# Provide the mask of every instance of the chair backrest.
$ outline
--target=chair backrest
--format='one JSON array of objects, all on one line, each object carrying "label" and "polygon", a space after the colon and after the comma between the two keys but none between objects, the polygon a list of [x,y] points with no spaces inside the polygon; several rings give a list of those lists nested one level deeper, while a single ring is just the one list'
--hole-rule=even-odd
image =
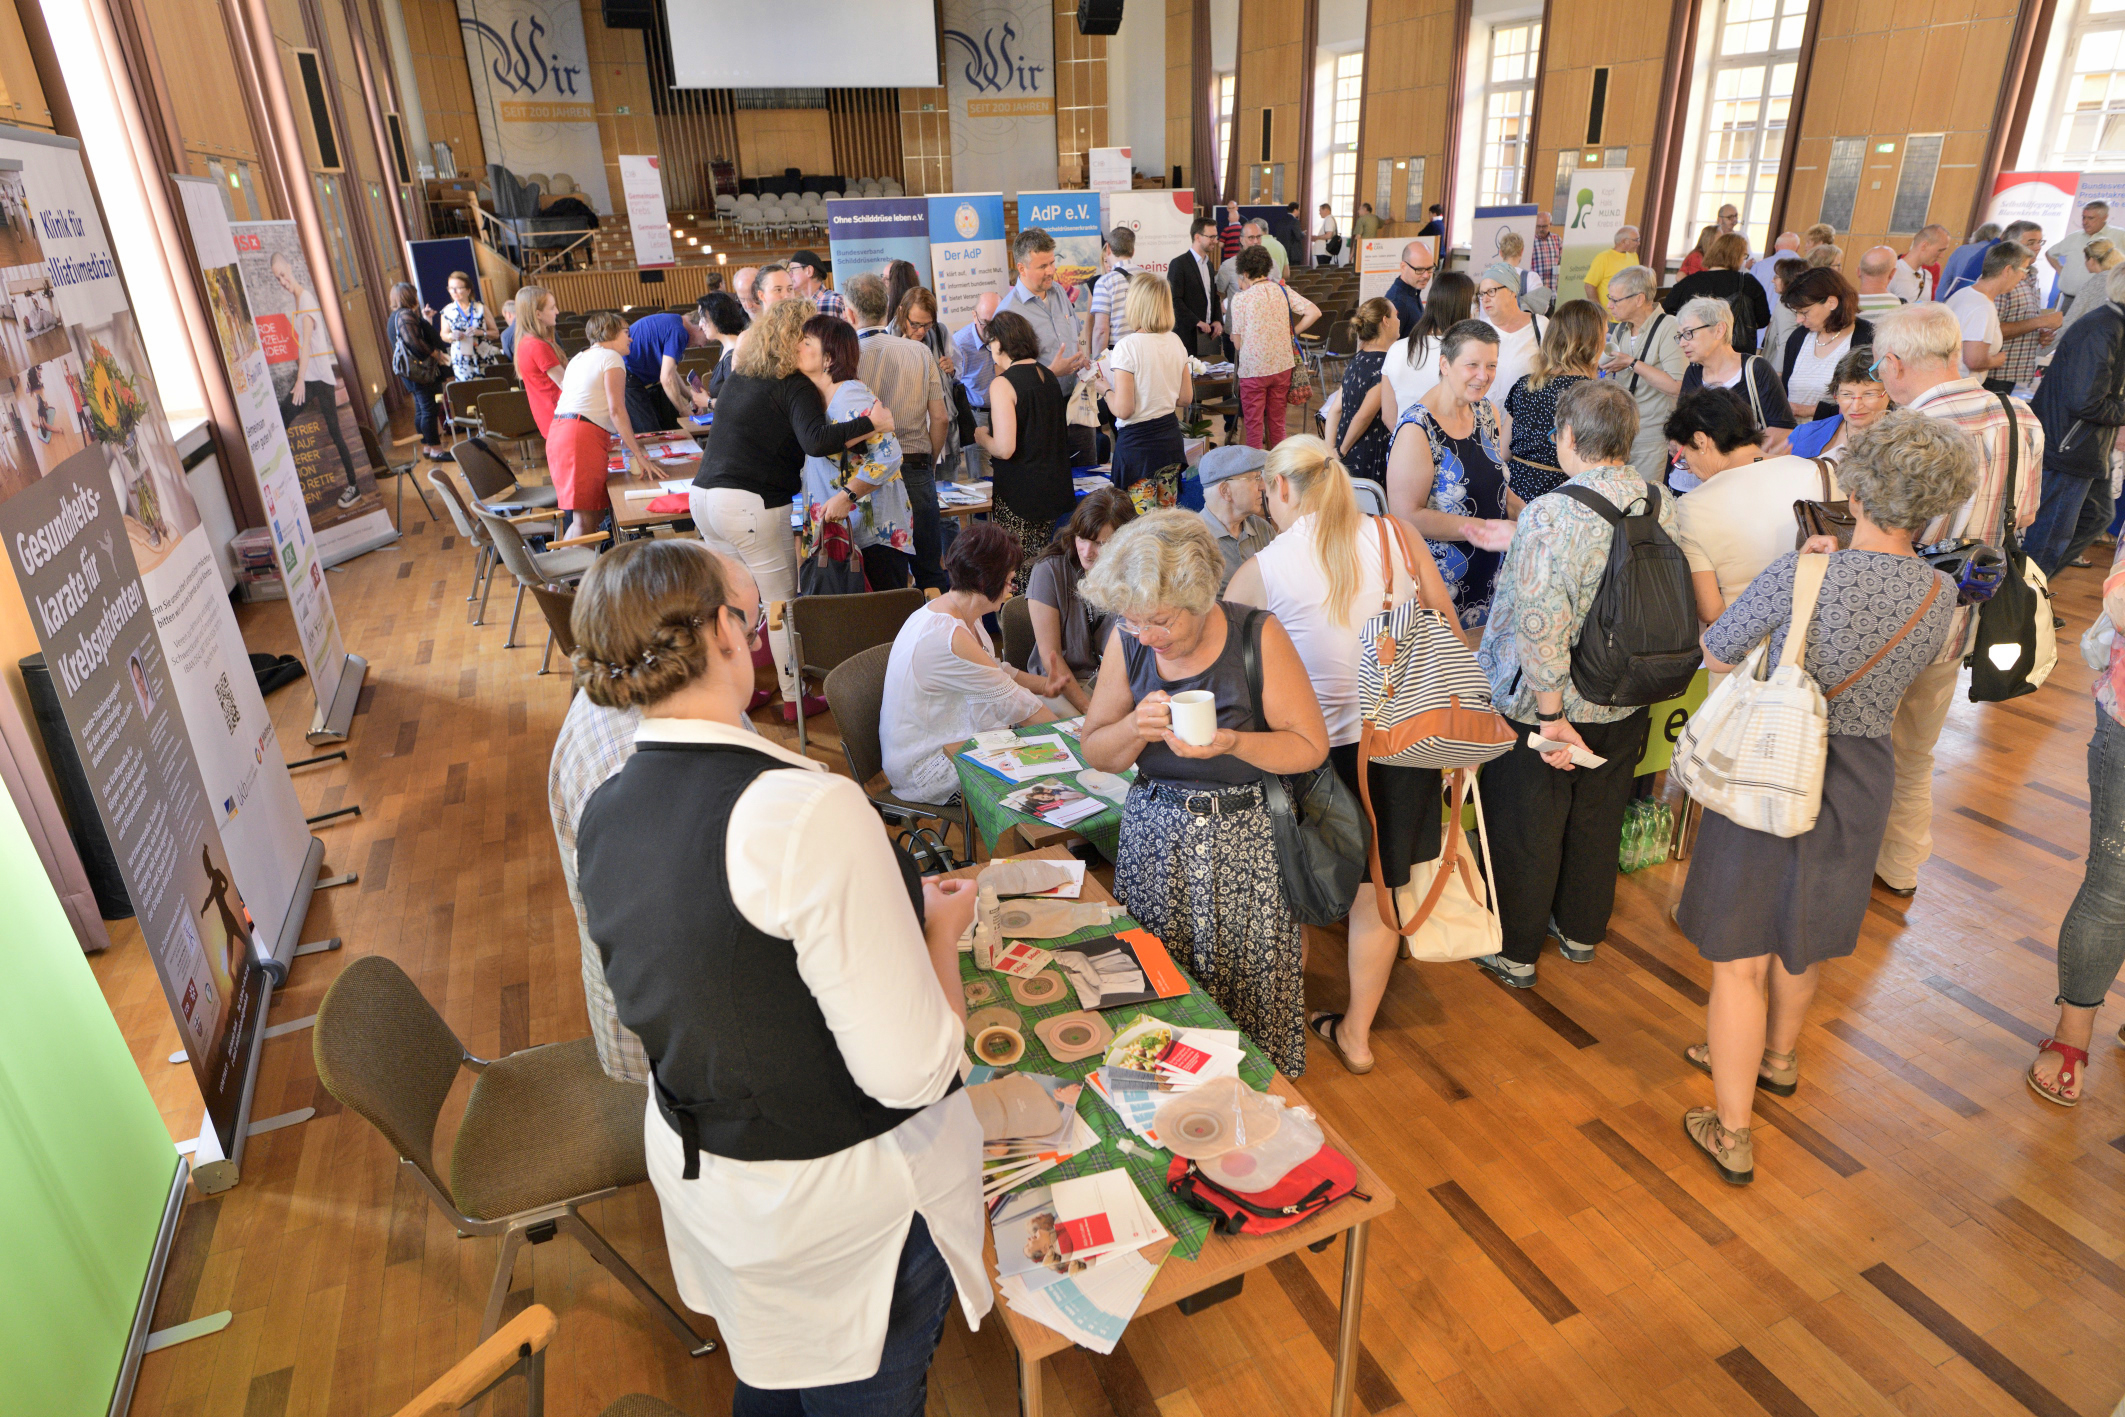
[{"label": "chair backrest", "polygon": [[920,589],[906,588],[898,590],[844,595],[801,596],[787,603],[802,643],[804,667],[814,673],[827,673],[863,650],[880,645],[889,646],[909,617],[923,606],[924,598]]},{"label": "chair backrest", "polygon": [[318,1078],[335,1099],[382,1131],[401,1157],[415,1164],[445,1198],[453,1194],[433,1155],[435,1124],[466,1054],[458,1038],[403,970],[383,955],[368,955],[353,960],[338,976],[319,1005],[313,1032],[313,1051]]},{"label": "chair backrest", "polygon": [[1372,516],[1386,516],[1389,512],[1383,487],[1372,479],[1353,476],[1351,480],[1355,499],[1361,511]]},{"label": "chair backrest", "polygon": [[476,505],[472,511],[488,534],[503,565],[525,586],[544,585],[546,578],[539,569],[515,524]]},{"label": "chair backrest", "polygon": [[1003,658],[1015,668],[1021,671],[1027,670],[1036,645],[1030,613],[1030,597],[1020,594],[1005,602],[998,613],[1002,636]]},{"label": "chair backrest", "polygon": [[530,589],[552,632],[555,646],[566,656],[572,656],[575,646],[572,631],[572,611],[575,595],[574,589],[534,585]]},{"label": "chair backrest", "polygon": [[512,386],[507,378],[477,378],[479,379],[453,381],[444,385],[443,390],[447,409],[452,417],[462,418],[472,416],[478,398],[485,393],[505,392]]},{"label": "chair backrest", "polygon": [[526,394],[520,389],[481,394],[476,402],[478,416],[487,435],[516,439],[538,437],[538,428]]},{"label": "chair backrest", "polygon": [[427,474],[432,486],[442,495],[446,509],[459,534],[471,543],[480,544],[486,540],[485,531],[473,518],[456,486],[441,467],[430,467]]},{"label": "chair backrest", "polygon": [[396,475],[411,467],[410,462],[405,468],[395,467],[391,462],[376,432],[364,421],[357,421],[365,452],[373,469],[379,476],[388,473]]},{"label": "chair backrest", "polygon": [[479,502],[488,502],[497,498],[514,486],[517,480],[514,470],[506,460],[482,439],[474,437],[462,440],[452,445],[452,453],[474,499]]},{"label": "chair backrest", "polygon": [[865,787],[882,769],[880,725],[884,684],[892,647],[888,643],[868,648],[844,661],[826,676],[824,688],[851,777]]},{"label": "chair backrest", "polygon": [[1358,350],[1353,323],[1347,319],[1337,321],[1330,326],[1326,346],[1329,353],[1344,356],[1352,355]]}]

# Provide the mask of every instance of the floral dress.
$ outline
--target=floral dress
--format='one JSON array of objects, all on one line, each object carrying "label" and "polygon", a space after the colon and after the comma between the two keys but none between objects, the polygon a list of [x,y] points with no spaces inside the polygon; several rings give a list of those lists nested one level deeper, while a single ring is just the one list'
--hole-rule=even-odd
[{"label": "floral dress", "polygon": [[462,381],[481,377],[483,362],[501,357],[500,346],[485,334],[486,312],[483,303],[475,301],[468,307],[462,307],[454,301],[445,306],[438,317],[442,339],[449,343],[454,377]]},{"label": "floral dress", "polygon": [[[1393,431],[1385,415],[1394,396],[1392,386],[1382,391],[1382,408],[1343,459],[1350,474],[1384,484]],[[1338,448],[1365,397],[1381,381],[1385,351],[1361,351],[1352,356],[1345,370],[1341,387],[1342,401],[1335,441]]]},{"label": "floral dress", "polygon": [[[1497,410],[1487,399],[1476,404],[1476,431],[1465,440],[1450,437],[1421,400],[1411,404],[1396,429],[1414,424],[1428,439],[1436,474],[1426,504],[1432,510],[1473,519],[1506,520],[1506,465]],[[1449,591],[1463,628],[1479,628],[1487,624],[1495,580],[1503,556],[1460,541],[1426,540],[1427,545]]]},{"label": "floral dress", "polygon": [[[914,550],[911,502],[901,475],[902,452],[893,434],[876,434],[830,458],[808,456],[803,470],[800,503],[802,518],[798,554],[799,562],[808,559],[818,542],[824,504],[856,478],[876,484],[870,493],[855,500],[847,522],[853,544],[859,549],[880,544],[911,556]],[[877,402],[876,396],[858,379],[839,384],[825,411],[829,423],[858,418]]]}]

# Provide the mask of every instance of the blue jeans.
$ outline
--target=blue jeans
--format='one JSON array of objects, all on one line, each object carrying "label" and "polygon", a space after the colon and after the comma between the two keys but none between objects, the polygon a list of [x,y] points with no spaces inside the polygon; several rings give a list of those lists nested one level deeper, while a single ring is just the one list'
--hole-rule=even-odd
[{"label": "blue jeans", "polygon": [[915,580],[921,589],[935,588],[941,591],[950,589],[941,562],[944,546],[942,521],[936,487],[936,473],[928,455],[907,454],[903,458],[901,475],[911,503]]},{"label": "blue jeans", "polygon": [[414,419],[417,431],[423,445],[433,447],[441,445],[436,388],[426,388],[402,376],[401,383],[412,395],[414,406]]},{"label": "blue jeans", "polygon": [[955,1290],[950,1271],[931,1238],[923,1216],[914,1214],[897,1271],[886,1337],[877,1372],[869,1379],[812,1388],[762,1390],[737,1381],[732,1404],[733,1417],[921,1417],[926,1407],[927,1376]]},{"label": "blue jeans", "polygon": [[2091,480],[2089,491],[2060,561],[2061,566],[2072,563],[2088,550],[2107,529],[2114,515],[2116,501],[2108,476],[2101,476]]},{"label": "blue jeans", "polygon": [[2048,578],[2069,558],[2066,554],[2086,503],[2091,499],[2097,483],[2101,482],[2105,501],[2108,497],[2108,478],[2081,478],[2045,469],[2042,479],[2042,500],[2036,518],[2022,535],[2023,548]]},{"label": "blue jeans", "polygon": [[2090,799],[2090,839],[2085,878],[2060,927],[2058,942],[2059,993],[2061,1001],[2076,1007],[2096,1008],[2125,963],[2125,730],[2098,705],[2095,729],[2087,754]]}]

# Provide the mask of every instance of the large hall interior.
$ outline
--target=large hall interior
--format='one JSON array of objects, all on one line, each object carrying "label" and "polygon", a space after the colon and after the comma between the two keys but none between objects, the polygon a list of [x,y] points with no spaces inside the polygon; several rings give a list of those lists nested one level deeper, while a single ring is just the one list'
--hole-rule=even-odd
[{"label": "large hall interior", "polygon": [[1302,1417],[2125,1417],[2125,442],[2125,2],[2062,0],[0,0],[0,1269],[0,1417]]}]

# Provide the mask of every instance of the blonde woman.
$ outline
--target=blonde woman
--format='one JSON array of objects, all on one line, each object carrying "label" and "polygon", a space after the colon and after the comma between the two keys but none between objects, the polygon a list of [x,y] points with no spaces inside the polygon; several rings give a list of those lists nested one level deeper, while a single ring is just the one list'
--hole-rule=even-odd
[{"label": "blonde woman", "polygon": [[1107,401],[1117,426],[1112,462],[1112,479],[1130,495],[1139,512],[1177,505],[1186,455],[1176,410],[1193,401],[1190,354],[1175,332],[1171,288],[1163,276],[1141,272],[1131,275],[1124,306],[1130,332],[1116,344],[1104,364],[1112,376]]},{"label": "blonde woman", "polygon": [[514,326],[517,331],[513,363],[542,439],[550,435],[550,427],[560,394],[558,374],[565,371],[566,362],[555,344],[554,329],[558,314],[557,302],[548,290],[536,285],[521,286],[514,301]]},{"label": "blonde woman", "polygon": [[1606,325],[1600,306],[1582,299],[1564,302],[1543,331],[1528,372],[1508,388],[1502,403],[1510,428],[1510,482],[1513,496],[1520,505],[1561,485],[1568,478],[1558,465],[1554,426],[1557,400],[1569,387],[1598,376],[1599,363],[1605,351]]},{"label": "blonde woman", "polygon": [[609,311],[589,316],[583,332],[590,345],[572,359],[563,374],[547,441],[547,463],[561,509],[573,513],[568,533],[572,537],[592,531],[610,505],[606,489],[608,460],[612,439],[617,436],[639,469],[648,465],[626,410],[624,360],[632,339],[624,317]]},{"label": "blonde woman", "polygon": [[[802,488],[806,456],[830,458],[868,434],[895,430],[889,409],[876,402],[865,415],[837,423],[828,421],[819,388],[800,368],[805,322],[818,312],[809,301],[781,299],[749,327],[718,400],[703,459],[691,496],[690,513],[708,544],[741,560],[751,571],[768,603],[788,600],[796,593],[796,563],[790,516],[791,505]],[[799,686],[786,635],[768,637],[788,716],[794,719]]]},{"label": "blonde woman", "polygon": [[[2085,269],[2092,276],[2105,276],[2108,272],[2125,264],[2125,253],[2106,238],[2096,238],[2087,242],[2083,249]],[[2082,293],[2071,302],[2061,326],[2061,332],[2076,320],[2090,311],[2103,308],[2107,301],[2098,297],[2103,287],[2094,281],[2083,285]],[[2057,348],[2059,339],[2055,335],[2052,347]]]},{"label": "blonde woman", "polygon": [[[1267,609],[1288,634],[1321,706],[1332,765],[1353,793],[1358,792],[1360,627],[1385,605],[1402,603],[1413,595],[1462,633],[1451,596],[1417,533],[1402,524],[1364,515],[1356,503],[1349,474],[1322,438],[1294,434],[1269,454],[1265,470],[1268,511],[1280,534],[1241,568],[1225,595],[1230,602]],[[1369,1072],[1375,1064],[1368,1036],[1397,952],[1397,935],[1382,920],[1369,870],[1348,917],[1349,1002],[1343,1012],[1312,1014],[1307,1025],[1355,1073]],[[1379,872],[1388,889],[1408,885],[1411,862],[1434,859],[1441,845],[1437,819],[1440,777],[1436,772],[1395,767],[1369,773]]]},{"label": "blonde woman", "polygon": [[[1176,508],[1141,517],[1118,531],[1079,587],[1086,602],[1119,618],[1106,646],[1080,744],[1087,764],[1107,772],[1139,769],[1123,810],[1114,890],[1129,913],[1167,945],[1282,1073],[1296,1078],[1305,1068],[1304,970],[1301,932],[1284,895],[1273,828],[1261,789],[1264,775],[1308,772],[1322,764],[1329,750],[1321,710],[1293,642],[1275,618],[1219,598],[1225,563],[1200,515]],[[1190,689],[1210,692],[1216,704],[1215,728],[1208,744],[1190,744],[1174,731],[1170,699]],[[1250,615],[1259,647],[1263,703],[1257,720],[1245,665]]]}]

